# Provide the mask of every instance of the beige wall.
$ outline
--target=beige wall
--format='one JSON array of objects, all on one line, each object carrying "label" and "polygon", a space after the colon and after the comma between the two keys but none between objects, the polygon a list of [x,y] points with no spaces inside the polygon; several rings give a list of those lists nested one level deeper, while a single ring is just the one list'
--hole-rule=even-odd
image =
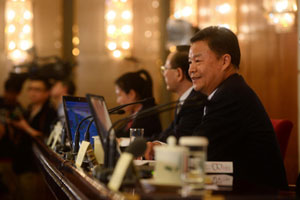
[{"label": "beige wall", "polygon": [[[105,47],[104,6],[104,0],[78,0],[75,13],[77,13],[76,17],[78,22],[80,43],[79,45],[80,53],[77,59],[78,63],[76,71],[76,81],[78,88],[77,94],[83,96],[87,93],[92,93],[104,96],[109,107],[116,106],[116,97],[114,93],[114,81],[122,74],[129,71],[134,71],[143,68],[149,71],[153,79],[155,96],[158,102],[162,101],[161,97],[164,89],[162,77],[160,73],[160,67],[162,63],[160,56],[160,40],[161,36],[160,27],[160,7],[156,8],[152,7],[152,1],[146,0],[142,0],[134,1],[134,34],[132,56],[140,61],[138,64],[125,60],[118,60],[110,57]],[[149,30],[153,35],[147,38],[144,33]]]}]

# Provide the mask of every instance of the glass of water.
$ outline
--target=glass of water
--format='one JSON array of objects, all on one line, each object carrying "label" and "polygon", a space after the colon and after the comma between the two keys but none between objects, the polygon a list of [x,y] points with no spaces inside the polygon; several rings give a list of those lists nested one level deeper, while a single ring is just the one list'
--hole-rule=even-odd
[{"label": "glass of water", "polygon": [[205,178],[205,166],[207,149],[208,141],[205,137],[191,136],[185,136],[180,138],[179,143],[181,146],[185,146],[189,149],[188,153],[187,153],[184,165],[184,169],[181,176],[183,185],[182,192],[186,192],[194,190],[200,190],[204,188]]},{"label": "glass of water", "polygon": [[130,143],[132,143],[135,139],[135,138],[139,137],[143,137],[144,135],[144,129],[142,128],[130,128]]}]

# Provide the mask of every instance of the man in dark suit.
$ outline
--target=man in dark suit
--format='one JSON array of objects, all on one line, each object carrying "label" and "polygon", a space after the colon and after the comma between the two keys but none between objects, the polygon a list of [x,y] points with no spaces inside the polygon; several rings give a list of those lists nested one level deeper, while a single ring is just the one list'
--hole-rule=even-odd
[{"label": "man in dark suit", "polygon": [[[189,64],[188,61],[189,46],[187,45],[176,46],[176,51],[169,54],[166,61],[164,66],[161,67],[162,73],[164,77],[167,89],[168,90],[177,94],[179,98],[180,104],[179,102],[175,111],[174,119],[167,129],[160,134],[159,141],[165,142],[168,136],[173,135],[177,138],[184,135],[192,135],[194,129],[201,121],[203,114],[203,110],[204,104],[198,103],[205,100],[206,96],[199,92],[194,91],[192,83],[188,73]],[[197,104],[194,103],[197,101]]]},{"label": "man in dark suit", "polygon": [[247,84],[238,72],[240,61],[240,51],[237,36],[228,29],[219,27],[208,27],[198,32],[191,40],[191,46],[189,54],[189,59],[190,65],[189,72],[195,91],[200,91],[208,96],[208,102],[204,109],[204,115],[201,123],[194,135],[204,136],[208,138],[209,142],[207,157],[208,161],[233,161],[234,181],[239,182],[245,182],[257,185],[264,185],[279,188],[285,188],[287,184],[284,166],[274,131],[268,116],[262,104],[256,94]]}]

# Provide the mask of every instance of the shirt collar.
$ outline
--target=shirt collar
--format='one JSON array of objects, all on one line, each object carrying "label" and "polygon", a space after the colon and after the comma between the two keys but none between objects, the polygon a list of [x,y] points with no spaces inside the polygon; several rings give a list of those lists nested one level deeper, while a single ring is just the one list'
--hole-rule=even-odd
[{"label": "shirt collar", "polygon": [[217,87],[207,98],[207,100],[211,100],[215,93],[218,89]]},{"label": "shirt collar", "polygon": [[193,89],[193,86],[192,86],[188,89],[180,96],[179,101],[180,102],[182,102],[186,100],[186,99],[189,95]]}]

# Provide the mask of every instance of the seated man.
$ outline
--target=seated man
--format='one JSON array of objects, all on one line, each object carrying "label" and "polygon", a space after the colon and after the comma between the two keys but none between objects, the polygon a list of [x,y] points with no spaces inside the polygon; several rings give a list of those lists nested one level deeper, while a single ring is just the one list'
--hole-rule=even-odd
[{"label": "seated man", "polygon": [[162,71],[166,84],[168,90],[175,93],[179,96],[179,105],[175,111],[174,119],[167,129],[160,134],[159,141],[166,142],[167,136],[174,135],[177,139],[181,136],[188,135],[192,135],[194,129],[201,121],[203,114],[203,109],[204,105],[197,102],[198,101],[204,101],[206,98],[206,96],[199,92],[194,91],[192,83],[190,78],[188,74],[189,65],[188,60],[189,46],[181,46],[177,46],[176,51],[169,54],[167,58],[166,62],[164,66],[162,66]]},{"label": "seated man", "polygon": [[[238,74],[240,59],[240,49],[236,35],[226,28],[216,27],[208,27],[198,32],[191,40],[191,47],[189,53],[189,74],[192,80],[194,89],[208,95],[208,101],[204,109],[204,115],[202,121],[196,129],[195,135],[208,137],[209,142],[207,156],[207,161],[232,161],[234,174],[234,186],[238,186],[238,183],[245,183],[268,186],[276,188],[287,188],[287,183],[285,170],[278,143],[270,120],[262,104],[257,96],[251,88],[247,85],[242,76]],[[149,147],[145,156],[149,158],[153,152]]]},{"label": "seated man", "polygon": [[204,117],[195,134],[200,136],[204,136],[208,138],[209,142],[207,159],[210,161],[232,161],[234,169],[234,180],[281,188],[285,188],[287,184],[284,166],[280,151],[272,125],[268,116],[262,104],[256,94],[247,84],[238,72],[240,61],[240,49],[236,35],[226,28],[216,27],[209,27],[197,33],[191,40],[191,47],[189,55],[190,66],[189,71],[195,91],[200,91],[208,96],[208,102],[204,109]]}]

